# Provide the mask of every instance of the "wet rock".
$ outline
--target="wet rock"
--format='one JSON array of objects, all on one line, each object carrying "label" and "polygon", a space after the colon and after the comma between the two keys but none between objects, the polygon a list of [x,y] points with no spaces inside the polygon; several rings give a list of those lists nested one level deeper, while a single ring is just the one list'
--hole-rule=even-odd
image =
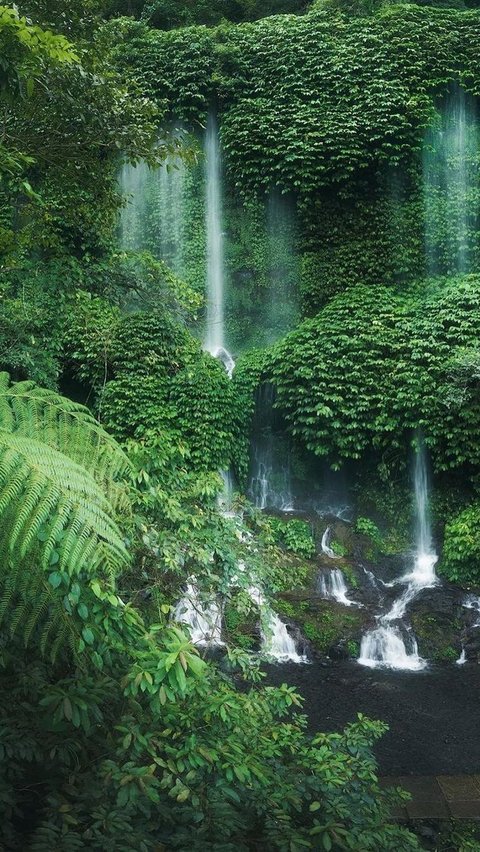
[{"label": "wet rock", "polygon": [[476,630],[477,635],[468,634],[464,644],[465,656],[468,661],[478,661],[480,658],[480,630]]},{"label": "wet rock", "polygon": [[347,660],[350,656],[348,645],[346,640],[342,639],[328,649],[328,656],[333,660]]}]

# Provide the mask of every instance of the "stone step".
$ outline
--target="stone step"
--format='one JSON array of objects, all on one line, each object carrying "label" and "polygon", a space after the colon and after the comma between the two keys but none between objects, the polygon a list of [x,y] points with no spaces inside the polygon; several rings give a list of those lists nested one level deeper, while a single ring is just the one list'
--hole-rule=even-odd
[{"label": "stone step", "polygon": [[400,819],[480,819],[480,775],[461,775],[453,776],[439,775],[437,776],[385,776],[380,779],[380,786],[385,787],[400,787],[411,794],[411,801],[400,807],[394,815]]}]

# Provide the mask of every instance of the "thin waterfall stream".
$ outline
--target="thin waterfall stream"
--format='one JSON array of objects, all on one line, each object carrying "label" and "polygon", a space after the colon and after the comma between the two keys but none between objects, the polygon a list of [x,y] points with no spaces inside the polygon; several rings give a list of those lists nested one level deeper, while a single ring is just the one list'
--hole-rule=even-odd
[{"label": "thin waterfall stream", "polygon": [[221,156],[217,123],[214,113],[210,112],[208,119],[205,137],[205,182],[206,188],[205,211],[206,247],[207,267],[206,290],[206,319],[204,349],[222,362],[229,376],[233,373],[235,362],[225,346],[225,289],[224,244],[222,219]]},{"label": "thin waterfall stream", "polygon": [[425,447],[421,439],[415,457],[414,480],[416,530],[416,547],[413,570],[392,582],[390,586],[404,585],[405,589],[387,612],[377,617],[378,627],[366,633],[361,640],[359,663],[370,668],[382,667],[415,671],[425,668],[427,662],[419,656],[417,640],[409,624],[404,621],[408,605],[423,589],[433,586],[438,582],[435,571],[437,556],[433,547],[429,515],[428,486],[428,479]]}]

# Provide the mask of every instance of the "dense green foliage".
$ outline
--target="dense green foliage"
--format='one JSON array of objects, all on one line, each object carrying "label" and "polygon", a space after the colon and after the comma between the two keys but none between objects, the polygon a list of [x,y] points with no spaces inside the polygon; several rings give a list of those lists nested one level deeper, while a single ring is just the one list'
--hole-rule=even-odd
[{"label": "dense green foliage", "polygon": [[[123,454],[84,409],[26,383],[9,386],[5,378],[2,411],[2,497],[0,505],[4,559],[2,607],[10,605],[2,643],[3,700],[0,704],[3,754],[0,794],[3,806],[2,837],[11,849],[124,849],[183,848],[195,824],[195,849],[312,848],[320,837],[325,848],[340,842],[347,848],[414,850],[417,842],[406,830],[385,824],[390,795],[379,792],[369,746],[385,727],[362,719],[341,734],[306,737],[304,716],[283,717],[302,703],[292,688],[253,687],[238,693],[227,676],[201,660],[183,634],[164,620],[171,607],[159,605],[154,622],[145,623],[134,606],[117,595],[113,569],[126,557],[115,528],[106,515],[119,500],[115,480],[125,467]],[[145,522],[163,512],[180,529],[188,519],[180,501],[167,507],[161,488],[173,458],[152,449],[146,456],[137,450],[134,481],[138,482],[129,498],[142,512],[143,546],[163,562],[167,552],[149,539]],[[225,558],[210,540],[217,571]],[[30,640],[34,649],[26,659],[20,649]],[[201,554],[201,544],[190,535],[192,546]],[[74,640],[60,645],[66,630]],[[39,463],[40,457],[48,466],[48,478]],[[35,621],[28,612],[35,602]],[[18,465],[20,452],[27,470]],[[31,793],[37,793],[32,811]],[[365,811],[365,796],[372,804]]]},{"label": "dense green foliage", "polygon": [[[0,6],[2,136],[0,146],[0,369],[0,422],[0,806],[0,845],[13,850],[239,850],[412,852],[420,846],[407,829],[389,821],[391,809],[403,796],[380,790],[371,748],[386,726],[361,717],[342,733],[310,735],[295,688],[265,686],[259,650],[264,621],[252,585],[300,628],[318,651],[326,654],[341,634],[355,658],[367,608],[340,613],[337,605],[306,594],[318,571],[312,527],[303,520],[261,516],[240,493],[232,499],[237,515],[227,514],[219,471],[234,470],[240,491],[246,493],[250,440],[256,428],[293,459],[294,475],[308,488],[324,459],[335,468],[354,462],[360,512],[356,530],[380,553],[404,541],[408,508],[389,505],[420,426],[437,471],[464,481],[455,514],[448,499],[442,571],[455,582],[474,583],[479,580],[478,527],[480,278],[456,273],[478,269],[479,149],[474,117],[480,88],[480,13],[457,3],[409,4],[325,2],[222,0],[194,4],[186,0],[25,0],[19,8]],[[202,350],[206,275],[204,125],[210,112],[217,112],[223,151],[222,198],[226,284],[226,339],[235,356],[240,353],[232,382],[219,362]],[[459,224],[458,199],[429,168],[429,153],[459,83],[467,93],[470,141],[463,180],[468,183],[471,213]],[[192,645],[175,606],[193,583],[204,606],[216,601],[224,615],[223,645],[211,659]],[[172,170],[181,186],[181,256],[161,239]],[[397,531],[389,537],[369,514],[383,501],[384,516],[397,514]],[[271,422],[259,423],[264,390],[271,391]],[[448,172],[459,177],[456,157],[441,151]],[[351,551],[335,540],[338,555]]]},{"label": "dense green foliage", "polygon": [[[479,72],[476,50],[480,13],[387,4],[375,15],[350,15],[347,11],[317,4],[305,17],[279,16],[248,25],[156,32],[138,22],[116,21],[111,32],[118,42],[113,58],[170,114],[192,126],[203,124],[210,103],[218,104],[227,177],[227,198],[259,196],[262,203],[273,187],[296,196],[300,237],[297,242],[301,271],[299,283],[304,312],[313,315],[333,294],[356,282],[372,284],[421,279],[427,268],[424,246],[424,199],[422,185],[422,145],[429,126],[439,122],[448,89],[459,81],[466,90],[478,94]],[[447,247],[456,222],[442,188],[436,188],[444,213],[436,212],[435,248],[440,257],[435,272],[451,273]],[[255,259],[255,217],[249,238],[254,250],[235,265],[261,281],[262,271]],[[236,278],[237,306],[245,306],[252,299],[246,279]],[[478,263],[478,221],[473,217],[468,238]],[[478,167],[478,149],[470,152],[472,174]],[[246,224],[252,215],[247,206],[236,219]],[[241,251],[241,235],[234,240]],[[479,195],[472,183],[470,192]]]},{"label": "dense green foliage", "polygon": [[314,319],[306,321],[273,349],[271,373],[277,385],[277,403],[295,434],[317,455],[327,455],[338,464],[348,458],[358,459],[372,446],[383,452],[388,451],[397,465],[395,449],[401,447],[405,451],[413,431],[420,425],[439,469],[463,465],[478,466],[478,389],[474,368],[468,368],[477,346],[480,319],[479,306],[480,289],[478,278],[473,277],[432,282],[428,289],[415,289],[402,292],[382,287],[355,287],[336,297]]},{"label": "dense green foliage", "polygon": [[477,584],[480,574],[480,509],[477,503],[469,506],[448,521],[445,527],[445,536],[440,567],[442,573],[450,580],[464,584]]}]

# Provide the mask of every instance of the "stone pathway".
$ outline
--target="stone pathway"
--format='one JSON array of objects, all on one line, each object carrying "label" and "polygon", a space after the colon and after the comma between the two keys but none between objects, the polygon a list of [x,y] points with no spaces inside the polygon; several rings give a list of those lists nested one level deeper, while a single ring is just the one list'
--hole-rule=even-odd
[{"label": "stone pathway", "polygon": [[396,811],[395,816],[401,819],[480,819],[480,775],[440,776],[410,776],[384,777],[379,780],[382,787],[390,786],[399,786],[408,791],[412,797],[411,801]]}]

